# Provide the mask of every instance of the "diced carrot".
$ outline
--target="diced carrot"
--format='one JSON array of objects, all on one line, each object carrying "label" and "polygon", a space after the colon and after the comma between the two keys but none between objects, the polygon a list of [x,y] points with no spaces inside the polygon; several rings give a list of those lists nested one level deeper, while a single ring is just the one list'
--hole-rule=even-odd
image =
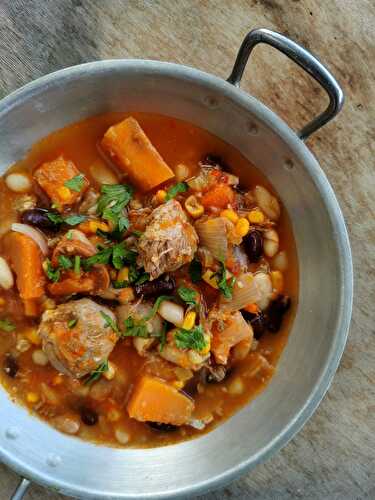
[{"label": "diced carrot", "polygon": [[174,174],[170,167],[168,166],[150,141],[138,123],[133,117],[129,117],[121,122],[110,127],[105,134],[101,143],[103,149],[124,172],[128,174],[131,181],[142,191],[148,191],[173,178]]},{"label": "diced carrot", "polygon": [[24,302],[24,308],[25,316],[31,317],[35,317],[39,315],[40,309],[38,301],[34,299],[26,299],[22,302]]},{"label": "diced carrot", "polygon": [[213,330],[213,336],[211,346],[211,350],[215,357],[216,362],[220,364],[225,364],[227,363],[231,348],[245,339],[253,339],[253,330],[244,319],[240,312],[236,312],[228,322],[226,328],[222,331],[215,328]]},{"label": "diced carrot", "polygon": [[4,238],[4,249],[11,264],[11,266],[15,272],[17,277],[17,285],[20,295],[23,300],[36,299],[40,298],[44,294],[45,276],[42,267],[42,257],[41,252],[37,244],[29,237],[20,233],[11,231]]},{"label": "diced carrot", "polygon": [[232,188],[226,184],[220,183],[215,186],[202,196],[201,203],[205,208],[215,207],[223,209],[234,202],[235,196],[234,192]]},{"label": "diced carrot", "polygon": [[127,409],[130,417],[140,421],[147,421],[177,425],[187,424],[190,420],[194,407],[194,403],[191,399],[180,392],[174,387],[161,379],[147,375],[143,375],[138,381],[133,390],[129,401],[127,405]]},{"label": "diced carrot", "polygon": [[82,195],[89,186],[89,182],[86,177],[82,176],[82,181],[78,183],[78,187],[82,188],[78,191],[70,188],[65,185],[66,182],[80,175],[82,175],[73,162],[65,159],[61,155],[58,158],[52,161],[44,163],[37,168],[34,173],[34,177],[38,183],[47,194],[58,210],[62,212],[65,206],[71,205],[79,201]]},{"label": "diced carrot", "polygon": [[254,314],[258,313],[259,309],[259,308],[256,303],[251,303],[244,307],[243,309],[248,312]]}]

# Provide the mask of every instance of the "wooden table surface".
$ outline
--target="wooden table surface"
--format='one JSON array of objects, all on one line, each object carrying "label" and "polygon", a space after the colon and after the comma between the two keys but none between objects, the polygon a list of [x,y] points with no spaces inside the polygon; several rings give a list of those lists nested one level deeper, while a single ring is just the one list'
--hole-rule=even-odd
[{"label": "wooden table surface", "polygon": [[[279,453],[257,469],[219,491],[206,495],[205,500],[232,498],[271,499],[375,499],[375,343],[374,332],[375,286],[374,248],[375,238],[375,64],[375,0],[199,0],[131,1],[109,0],[0,0],[0,97],[38,77],[60,68],[92,60],[110,58],[144,58],[166,60],[192,66],[226,78],[229,73],[241,40],[251,28],[263,26],[285,33],[319,55],[337,77],[346,94],[346,104],[340,116],[308,140],[308,145],[316,155],[336,192],[349,228],[354,260],[355,280],[354,312],[348,344],[331,388],[317,411],[301,432]],[[299,127],[325,104],[324,97],[301,71],[269,48],[258,47],[243,80],[243,87],[270,106],[293,127]],[[0,500],[8,499],[18,481],[17,475],[0,464]],[[62,496],[33,485],[25,499],[62,500]]]}]

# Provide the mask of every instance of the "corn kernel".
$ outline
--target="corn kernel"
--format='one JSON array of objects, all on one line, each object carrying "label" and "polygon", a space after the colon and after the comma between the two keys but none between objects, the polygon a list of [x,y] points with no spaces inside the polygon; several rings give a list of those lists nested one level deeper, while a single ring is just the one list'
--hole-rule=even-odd
[{"label": "corn kernel", "polygon": [[26,396],[27,402],[32,403],[36,403],[39,399],[39,395],[37,393],[33,392],[28,392]]},{"label": "corn kernel", "polygon": [[236,222],[235,230],[238,235],[242,237],[247,236],[245,235],[249,232],[250,226],[249,221],[245,218],[239,218],[237,224]]},{"label": "corn kernel", "polygon": [[107,415],[107,419],[111,422],[115,422],[121,419],[121,412],[115,408],[111,408],[108,412]]},{"label": "corn kernel", "polygon": [[162,190],[158,190],[156,194],[156,200],[160,203],[164,203],[166,199],[166,195],[167,195],[166,191],[161,189]]},{"label": "corn kernel", "polygon": [[70,200],[71,196],[71,192],[70,189],[65,186],[62,186],[57,189],[57,193],[60,199],[64,201],[66,201]]},{"label": "corn kernel", "polygon": [[277,271],[271,271],[270,276],[271,274],[271,279],[273,288],[276,292],[280,293],[283,291],[284,285],[284,280],[283,275],[281,271],[275,270]]},{"label": "corn kernel", "polygon": [[186,313],[183,323],[182,328],[186,330],[190,330],[194,327],[196,318],[196,312],[194,311],[190,311]]},{"label": "corn kernel", "polygon": [[264,223],[265,219],[265,217],[263,213],[260,209],[254,209],[250,211],[247,216],[251,224],[260,224]]},{"label": "corn kernel", "polygon": [[200,204],[197,199],[195,195],[190,195],[186,200],[184,205],[187,212],[194,218],[199,218],[204,213],[204,209],[203,205]]},{"label": "corn kernel", "polygon": [[118,298],[121,304],[125,304],[131,302],[135,298],[133,289],[132,287],[128,287],[121,290]]},{"label": "corn kernel", "polygon": [[202,279],[213,288],[218,289],[218,286],[214,271],[208,269],[202,276]]},{"label": "corn kernel", "polygon": [[52,380],[52,385],[57,386],[57,385],[61,385],[63,381],[63,376],[60,374],[58,374],[54,376]]},{"label": "corn kernel", "polygon": [[184,384],[182,381],[176,381],[172,382],[172,384],[175,388],[179,390],[183,388]]},{"label": "corn kernel", "polygon": [[117,276],[117,280],[120,281],[128,281],[129,277],[129,267],[124,266],[118,273]]},{"label": "corn kernel", "polygon": [[109,231],[109,227],[106,223],[98,221],[89,221],[88,224],[89,231],[94,234],[96,233],[98,229],[104,232],[108,232]]},{"label": "corn kernel", "polygon": [[41,340],[37,332],[37,329],[33,328],[31,328],[27,330],[24,335],[31,343],[35,345],[39,345],[41,344]]},{"label": "corn kernel", "polygon": [[112,362],[108,362],[108,368],[107,370],[103,372],[103,376],[108,380],[112,380],[114,378],[116,371],[116,367]]},{"label": "corn kernel", "polygon": [[223,217],[227,218],[229,220],[233,223],[235,224],[238,222],[239,218],[236,212],[232,209],[226,209],[222,211],[220,215]]}]

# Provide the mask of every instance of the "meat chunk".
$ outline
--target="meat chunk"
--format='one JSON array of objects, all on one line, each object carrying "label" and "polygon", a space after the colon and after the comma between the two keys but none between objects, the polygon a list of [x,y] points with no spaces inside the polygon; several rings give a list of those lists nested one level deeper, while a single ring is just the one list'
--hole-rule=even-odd
[{"label": "meat chunk", "polygon": [[54,310],[48,310],[43,314],[38,333],[42,341],[42,347],[52,365],[61,372],[76,378],[80,378],[94,370],[108,358],[117,341],[117,335],[107,323],[105,316],[115,320],[114,314],[107,308],[97,304],[92,300],[85,298],[80,300],[68,302],[60,305]]},{"label": "meat chunk", "polygon": [[154,209],[149,218],[147,226],[142,236],[140,237],[138,249],[139,253],[138,260],[138,265],[143,266],[146,272],[150,273],[150,278],[153,280],[165,272],[171,272],[176,270],[183,265],[189,263],[192,259],[197,249],[198,237],[193,227],[189,222],[179,202],[171,200],[166,203]]}]

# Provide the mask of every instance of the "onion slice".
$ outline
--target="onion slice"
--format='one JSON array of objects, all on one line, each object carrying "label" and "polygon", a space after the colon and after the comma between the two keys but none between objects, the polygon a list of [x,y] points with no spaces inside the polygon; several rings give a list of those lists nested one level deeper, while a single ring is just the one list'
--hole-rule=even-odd
[{"label": "onion slice", "polygon": [[11,230],[21,233],[29,237],[37,244],[41,251],[43,255],[47,255],[49,250],[48,249],[47,240],[43,233],[37,229],[27,224],[17,223],[13,223],[11,226]]},{"label": "onion slice", "polygon": [[257,272],[256,274],[248,273],[244,273],[238,277],[233,289],[232,297],[229,301],[221,297],[221,304],[224,309],[228,311],[236,311],[241,309],[252,303],[256,304],[263,310],[267,307],[272,293],[272,283],[269,275],[263,272]]},{"label": "onion slice", "polygon": [[223,217],[217,217],[215,218],[208,219],[202,222],[197,222],[195,226],[199,239],[200,246],[207,248],[214,257],[219,260],[226,260],[228,251],[228,232],[230,229],[232,224],[229,220]]}]

